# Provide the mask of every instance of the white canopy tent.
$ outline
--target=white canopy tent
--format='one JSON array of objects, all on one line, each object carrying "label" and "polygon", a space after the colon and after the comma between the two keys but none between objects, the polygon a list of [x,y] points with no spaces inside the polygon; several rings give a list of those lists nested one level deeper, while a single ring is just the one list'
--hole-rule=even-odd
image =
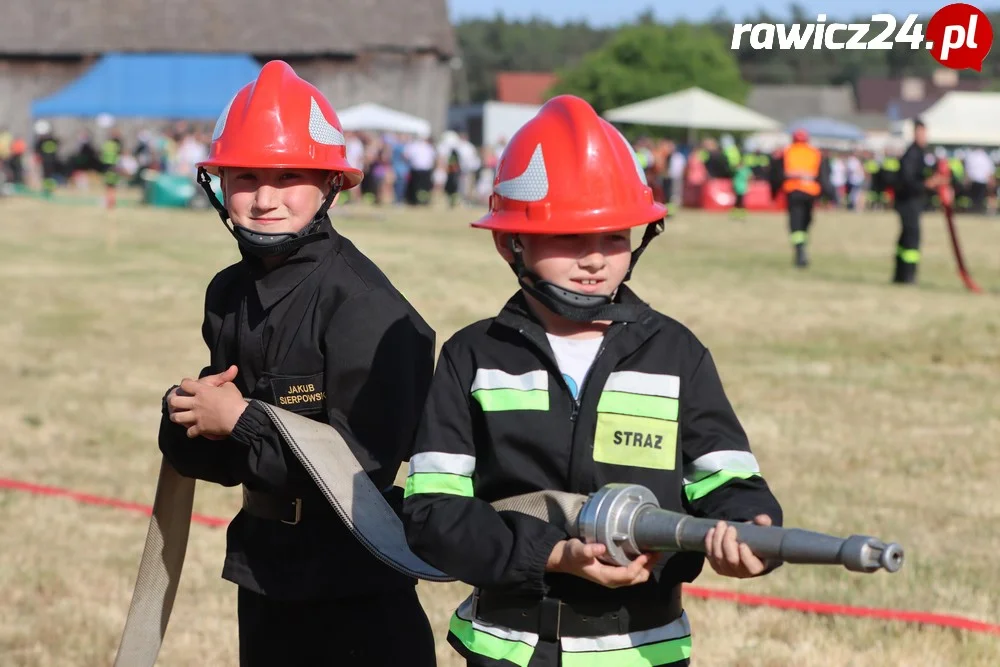
[{"label": "white canopy tent", "polygon": [[429,137],[431,133],[431,124],[427,120],[374,103],[364,103],[344,109],[337,114],[345,131],[357,131],[390,132],[412,134],[424,137]]},{"label": "white canopy tent", "polygon": [[730,131],[758,131],[781,130],[781,124],[777,121],[736,103],[694,86],[685,90],[653,98],[607,111],[604,116],[608,121],[668,127],[685,128],[692,132],[700,129]]},{"label": "white canopy tent", "polygon": [[[1000,147],[1000,125],[997,121],[1000,116],[1000,93],[985,92],[953,91],[946,94],[920,115],[927,128],[927,136],[929,143],[942,145]],[[913,124],[911,119],[902,124],[903,137],[908,142],[913,140]]]}]

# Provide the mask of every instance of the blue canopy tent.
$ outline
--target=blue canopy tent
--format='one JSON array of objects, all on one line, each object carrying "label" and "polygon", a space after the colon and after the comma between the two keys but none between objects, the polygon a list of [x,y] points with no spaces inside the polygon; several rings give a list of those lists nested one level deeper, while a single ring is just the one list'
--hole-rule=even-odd
[{"label": "blue canopy tent", "polygon": [[[58,92],[32,102],[31,111],[33,118],[48,117],[94,118],[105,114],[115,118],[132,118],[174,120],[215,121],[237,91],[257,77],[262,66],[246,54],[144,53],[108,53],[84,74]],[[154,173],[146,182],[146,202],[159,206],[190,206],[202,201],[192,178],[179,174]],[[213,187],[218,193],[218,179],[213,177]]]},{"label": "blue canopy tent", "polygon": [[177,53],[152,54],[136,53],[109,53],[83,75],[56,93],[34,101],[31,108],[32,117],[95,117],[104,113],[119,118],[142,118],[204,120],[215,120],[238,89],[256,79],[261,67],[252,57],[244,54],[211,54]]},{"label": "blue canopy tent", "polygon": [[849,123],[826,117],[812,117],[794,121],[785,128],[788,134],[800,129],[804,130],[809,134],[810,138],[839,140],[844,141],[862,141],[865,137],[864,132],[859,128]]}]

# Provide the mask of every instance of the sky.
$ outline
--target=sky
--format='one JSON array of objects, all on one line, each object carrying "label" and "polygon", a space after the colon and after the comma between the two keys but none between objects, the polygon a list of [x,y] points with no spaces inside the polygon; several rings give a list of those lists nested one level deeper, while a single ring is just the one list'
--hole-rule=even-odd
[{"label": "sky", "polygon": [[[788,15],[791,2],[767,2],[758,0],[571,0],[448,0],[452,21],[468,18],[490,18],[500,10],[508,20],[527,19],[536,16],[560,23],[570,20],[587,20],[592,26],[611,26],[630,21],[650,7],[657,19],[666,22],[683,19],[696,22],[708,19],[720,8],[735,20],[749,14],[756,15],[758,8],[768,8],[771,13],[784,17]],[[874,13],[890,13],[900,17],[917,12],[925,21],[938,9],[951,2],[943,0],[798,0],[808,15],[827,14],[828,22],[835,17],[869,16]],[[973,0],[972,4],[986,11],[1000,8],[1000,0],[977,2]]]}]

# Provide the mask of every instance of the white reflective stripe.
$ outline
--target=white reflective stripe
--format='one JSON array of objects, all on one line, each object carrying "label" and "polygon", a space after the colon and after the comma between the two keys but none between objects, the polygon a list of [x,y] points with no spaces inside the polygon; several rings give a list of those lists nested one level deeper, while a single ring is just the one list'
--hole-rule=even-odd
[{"label": "white reflective stripe", "polygon": [[439,452],[425,452],[411,456],[409,466],[409,476],[418,473],[447,473],[471,477],[475,469],[476,460],[474,456],[459,454],[451,454]]},{"label": "white reflective stripe", "polygon": [[311,98],[311,103],[310,114],[308,122],[308,129],[312,140],[318,143],[326,145],[342,146],[345,145],[345,138],[341,131],[334,127],[324,115],[315,98]]},{"label": "white reflective stripe", "polygon": [[644,395],[659,396],[669,398],[679,398],[679,376],[664,374],[653,374],[631,371],[621,371],[611,373],[604,387],[604,391],[617,391]]},{"label": "white reflective stripe", "polygon": [[522,174],[497,183],[494,188],[495,193],[503,197],[523,202],[537,202],[547,197],[549,185],[542,147],[540,142],[534,150],[529,162]]},{"label": "white reflective stripe", "polygon": [[600,652],[627,649],[672,640],[681,639],[690,635],[691,630],[688,618],[683,611],[681,617],[666,625],[622,635],[609,635],[594,637],[561,637],[561,645],[564,652],[572,653],[581,652]]},{"label": "white reflective stripe", "polygon": [[223,134],[228,118],[229,113],[232,105],[238,95],[238,92],[228,103],[218,118],[213,133],[211,140],[214,141],[218,139]]},{"label": "white reflective stripe", "polygon": [[472,596],[470,596],[456,609],[456,615],[463,620],[472,622],[472,626],[475,631],[482,632],[501,639],[511,641],[524,643],[532,647],[536,646],[539,640],[539,636],[535,633],[519,631],[492,624],[485,624],[478,620],[472,618]]},{"label": "white reflective stripe", "polygon": [[627,148],[631,155],[638,175],[643,185],[648,185],[647,177],[636,152],[632,146],[620,131],[615,128],[617,134],[623,145]]},{"label": "white reflective stripe", "polygon": [[692,484],[723,470],[738,472],[760,473],[759,465],[754,455],[748,451],[728,450],[711,452],[696,459],[683,467],[684,478],[683,485]]},{"label": "white reflective stripe", "polygon": [[495,369],[478,369],[473,383],[469,393],[484,389],[548,390],[548,373],[543,370],[535,371],[518,375],[514,375]]}]

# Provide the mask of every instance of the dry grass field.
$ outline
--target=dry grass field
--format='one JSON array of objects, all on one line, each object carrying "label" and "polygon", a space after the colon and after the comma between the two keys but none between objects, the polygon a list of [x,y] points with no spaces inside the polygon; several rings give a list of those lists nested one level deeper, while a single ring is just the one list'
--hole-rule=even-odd
[{"label": "dry grass field", "polygon": [[[925,259],[919,289],[888,285],[897,225],[894,215],[819,212],[814,226],[811,269],[793,270],[783,217],[761,214],[742,224],[723,217],[683,211],[643,257],[631,284],[647,301],[690,326],[711,349],[767,478],[785,507],[786,524],[837,534],[868,533],[904,544],[908,561],[898,574],[859,575],[836,567],[784,567],[765,579],[737,582],[706,572],[697,585],[808,600],[954,614],[1000,624],[1000,399],[1000,296],[966,294],[955,274],[941,217],[924,215]],[[234,242],[211,212],[69,207],[18,199],[0,200],[0,348],[0,476],[150,503],[160,459],[155,441],[161,392],[184,376],[197,373],[207,358],[200,336],[204,289],[212,274],[238,257]],[[0,666],[94,667],[112,664],[147,527],[141,514],[0,490]],[[695,665],[758,666],[991,666],[1000,664],[1000,637],[898,623],[820,616],[692,599],[687,604],[695,631]],[[337,210],[337,226],[383,268],[438,331],[439,345],[460,326],[495,313],[514,289],[513,276],[494,253],[488,234],[466,226],[479,211],[371,209]],[[235,588],[220,579],[225,531],[195,525],[175,610],[159,665],[236,665]],[[959,221],[970,264],[979,282],[1000,291],[1000,221],[965,217]],[[435,626],[442,667],[461,665],[444,640],[448,615],[468,591],[463,584],[421,584],[418,589]],[[230,517],[239,504],[239,491],[200,484],[195,510]]]}]

